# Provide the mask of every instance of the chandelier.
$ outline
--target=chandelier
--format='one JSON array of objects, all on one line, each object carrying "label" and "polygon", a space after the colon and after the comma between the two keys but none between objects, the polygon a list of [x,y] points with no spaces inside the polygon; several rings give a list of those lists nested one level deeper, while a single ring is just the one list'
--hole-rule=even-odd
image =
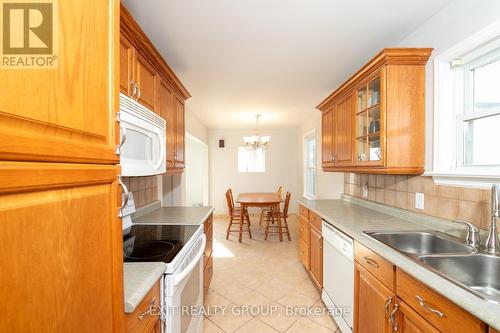
[{"label": "chandelier", "polygon": [[259,127],[259,119],[261,115],[259,114],[255,115],[256,119],[256,123],[255,134],[256,135],[243,137],[243,139],[245,143],[245,147],[249,150],[257,150],[259,149],[266,150],[268,146],[268,144],[270,140],[270,136],[260,136],[258,131]]}]

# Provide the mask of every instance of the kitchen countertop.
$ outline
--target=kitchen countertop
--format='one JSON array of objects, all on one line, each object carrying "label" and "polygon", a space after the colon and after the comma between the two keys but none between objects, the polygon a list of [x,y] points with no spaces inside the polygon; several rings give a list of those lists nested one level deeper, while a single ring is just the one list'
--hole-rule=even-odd
[{"label": "kitchen countertop", "polygon": [[155,284],[164,273],[166,268],[166,264],[161,262],[135,262],[131,263],[124,263],[124,291],[125,313],[132,313]]},{"label": "kitchen countertop", "polygon": [[428,217],[394,208],[390,208],[385,206],[345,196],[343,200],[310,200],[302,198],[297,201],[302,204],[320,216],[324,220],[368,247],[408,273],[424,283],[475,316],[496,329],[500,329],[500,305],[485,301],[455,284],[425,268],[399,252],[363,233],[363,231],[374,230],[436,230],[456,236],[465,237],[465,228],[452,222]]},{"label": "kitchen countertop", "polygon": [[209,216],[213,212],[214,208],[205,206],[201,207],[183,206],[178,206],[176,207],[159,207],[159,208],[140,216],[133,218],[133,223],[152,224],[173,224],[177,225],[181,224],[192,225],[201,225]]}]

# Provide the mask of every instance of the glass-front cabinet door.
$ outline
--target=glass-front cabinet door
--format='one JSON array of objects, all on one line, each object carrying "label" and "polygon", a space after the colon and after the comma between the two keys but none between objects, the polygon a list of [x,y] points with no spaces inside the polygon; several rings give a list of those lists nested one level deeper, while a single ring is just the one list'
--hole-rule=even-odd
[{"label": "glass-front cabinet door", "polygon": [[355,161],[361,164],[382,164],[383,154],[381,144],[382,123],[381,112],[381,84],[380,75],[358,88],[356,92],[356,107],[355,124],[356,128]]}]

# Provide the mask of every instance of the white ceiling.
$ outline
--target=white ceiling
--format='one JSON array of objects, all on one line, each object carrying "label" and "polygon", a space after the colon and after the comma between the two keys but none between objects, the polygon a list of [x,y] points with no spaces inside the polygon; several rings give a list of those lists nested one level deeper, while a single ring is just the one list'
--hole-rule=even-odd
[{"label": "white ceiling", "polygon": [[395,46],[409,33],[442,8],[450,0],[217,0],[122,0],[193,96],[187,103],[187,108],[193,111],[208,128],[250,128],[254,125],[254,113],[262,114],[261,121],[265,127],[284,127],[297,126],[334,89],[377,53],[381,48]]}]

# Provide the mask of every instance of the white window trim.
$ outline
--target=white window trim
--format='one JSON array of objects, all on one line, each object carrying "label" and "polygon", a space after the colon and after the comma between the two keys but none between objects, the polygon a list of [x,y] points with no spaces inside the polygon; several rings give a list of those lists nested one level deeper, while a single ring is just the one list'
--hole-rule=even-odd
[{"label": "white window trim", "polygon": [[457,144],[462,145],[462,138],[454,137],[461,134],[457,131],[457,116],[453,110],[459,108],[463,108],[463,105],[456,105],[458,100],[453,97],[453,84],[459,84],[461,78],[456,78],[456,72],[450,69],[450,62],[455,59],[486,43],[500,37],[500,20],[490,25],[476,34],[468,38],[449,50],[435,57],[434,62],[434,107],[433,170],[424,174],[426,176],[432,176],[436,184],[482,188],[491,188],[492,183],[500,183],[500,168],[494,166],[490,167],[457,167]]},{"label": "white window trim", "polygon": [[[317,131],[316,129],[312,129],[304,134],[302,140],[302,167],[303,189],[303,197],[304,197],[310,200],[315,200],[317,196],[317,177],[318,167],[317,169],[318,161],[318,142]],[[310,195],[306,193],[306,183],[305,170],[306,166],[305,159],[306,143],[305,145],[306,138],[314,135],[316,142],[316,151],[315,178],[314,178],[316,193],[315,195]]]}]

